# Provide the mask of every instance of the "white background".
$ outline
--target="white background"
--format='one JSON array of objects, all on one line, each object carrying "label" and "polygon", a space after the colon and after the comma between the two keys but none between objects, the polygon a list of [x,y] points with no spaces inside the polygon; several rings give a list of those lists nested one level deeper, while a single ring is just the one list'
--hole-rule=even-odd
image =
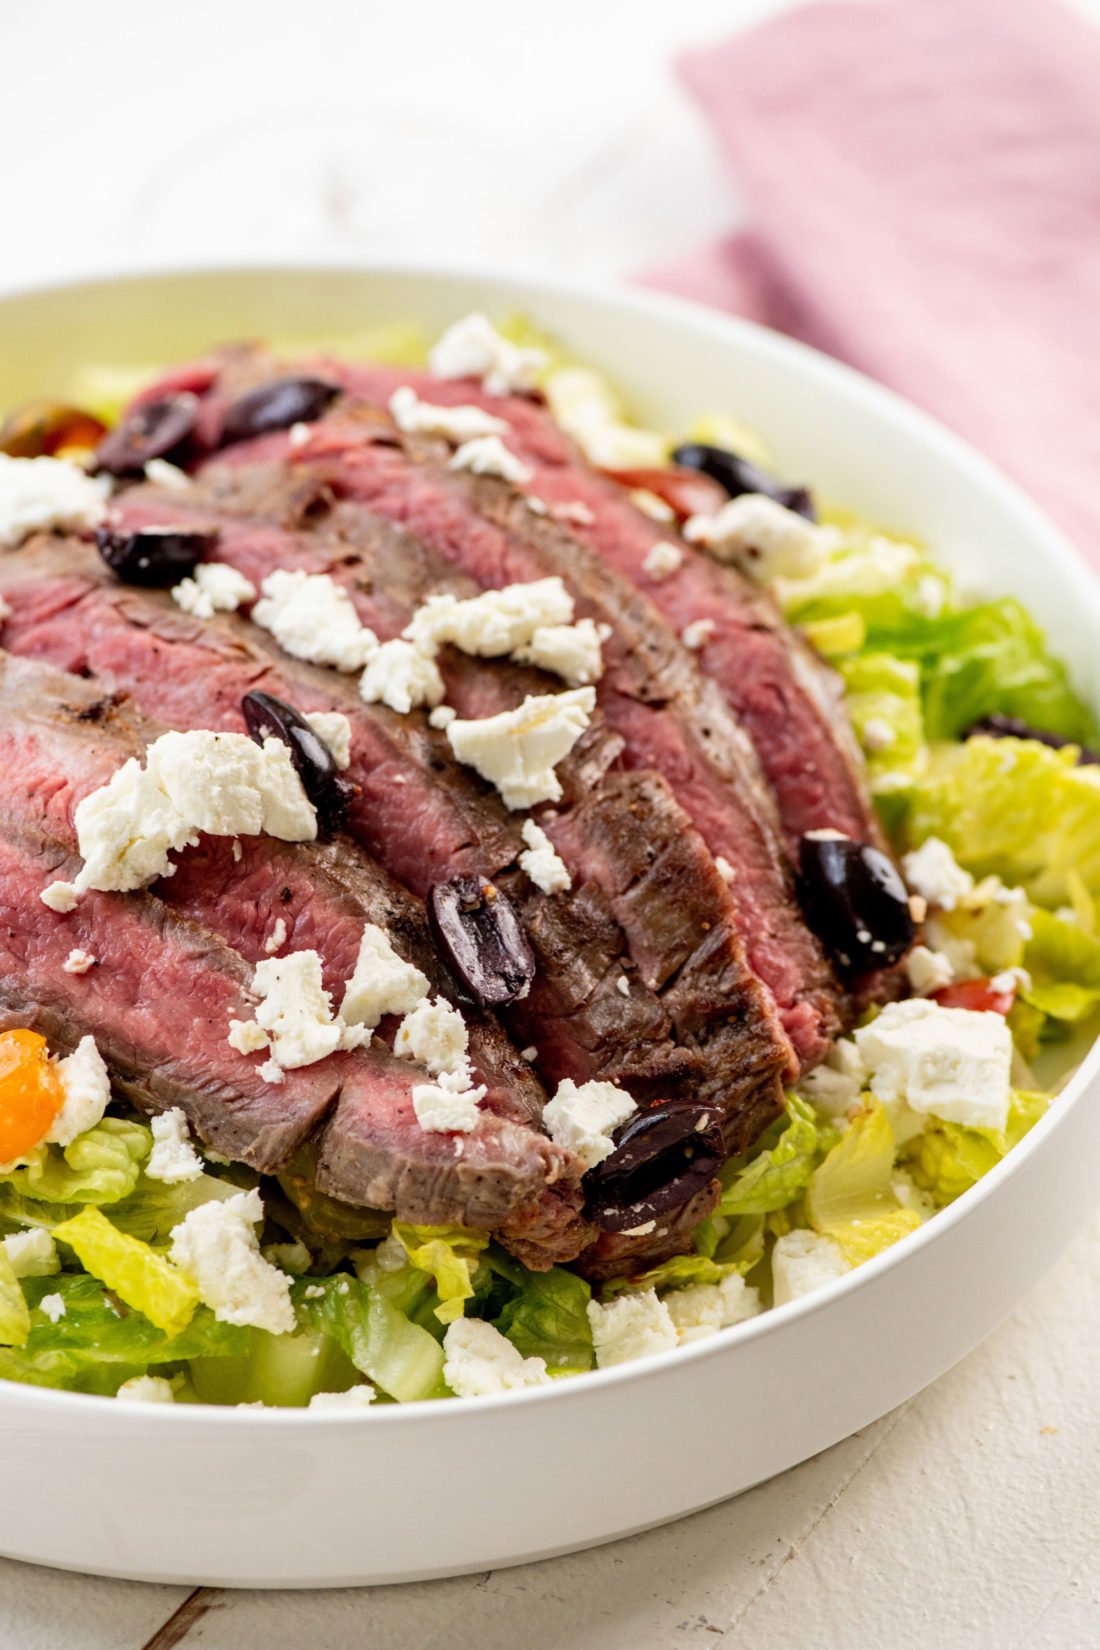
[{"label": "white background", "polygon": [[[726,230],[739,218],[736,194],[669,66],[673,54],[778,8],[774,0],[483,0],[295,0],[294,5],[192,0],[192,4],[0,2],[0,286],[176,259],[302,254],[443,256],[604,278],[650,266]],[[725,1506],[633,1541],[544,1565],[427,1585],[332,1595],[199,1594],[65,1576],[0,1562],[0,1643],[24,1650],[139,1650],[148,1644],[244,1650],[681,1650],[715,1644],[772,1650],[1083,1649],[1100,1643],[1099,1223],[1009,1325],[933,1389],[821,1458]],[[815,1402],[813,1371],[806,1371],[806,1404]]]}]

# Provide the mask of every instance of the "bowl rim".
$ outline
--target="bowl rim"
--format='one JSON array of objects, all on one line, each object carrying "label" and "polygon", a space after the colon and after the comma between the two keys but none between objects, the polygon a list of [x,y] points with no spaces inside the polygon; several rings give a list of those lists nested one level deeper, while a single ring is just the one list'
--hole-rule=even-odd
[{"label": "bowl rim", "polygon": [[[467,282],[501,290],[525,289],[525,303],[537,306],[540,294],[629,311],[642,323],[648,314],[742,347],[764,360],[790,365],[815,387],[824,383],[865,404],[869,412],[931,451],[935,460],[959,468],[1013,514],[1092,617],[1100,634],[1100,584],[1051,517],[989,459],[941,421],[861,371],[759,323],[693,301],[621,281],[547,276],[522,265],[462,263],[452,265],[427,257],[349,259],[345,254],[290,254],[244,262],[203,255],[170,261],[137,259],[120,268],[108,265],[45,281],[0,286],[0,316],[10,303],[104,287],[184,279],[278,276],[408,277],[439,283]],[[138,1411],[159,1426],[221,1428],[243,1422],[248,1427],[383,1426],[441,1422],[470,1413],[556,1402],[659,1377],[664,1371],[725,1354],[733,1346],[774,1334],[825,1309],[842,1296],[871,1286],[877,1279],[943,1239],[1015,1176],[1082,1100],[1100,1070],[1099,1034],[1042,1118],[1008,1154],[956,1200],[890,1248],[815,1291],[699,1340],[643,1359],[552,1380],[550,1385],[464,1399],[442,1398],[353,1410],[202,1404],[135,1404],[105,1396],[0,1380],[0,1402],[56,1412],[62,1404],[123,1426]]]}]

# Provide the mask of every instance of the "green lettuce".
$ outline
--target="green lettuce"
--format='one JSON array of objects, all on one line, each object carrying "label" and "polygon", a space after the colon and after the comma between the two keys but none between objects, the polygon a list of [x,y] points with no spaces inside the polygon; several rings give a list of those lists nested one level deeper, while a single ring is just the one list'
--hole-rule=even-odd
[{"label": "green lettuce", "polygon": [[303,1327],[322,1330],[341,1348],[353,1366],[393,1399],[405,1402],[447,1395],[442,1375],[443,1350],[432,1332],[412,1321],[395,1302],[365,1280],[343,1273],[326,1279],[308,1278],[297,1280],[291,1290]]},{"label": "green lettuce", "polygon": [[810,1179],[805,1198],[805,1212],[816,1232],[835,1241],[853,1266],[867,1260],[922,1224],[917,1212],[901,1205],[891,1186],[896,1154],[893,1130],[882,1104],[875,1100],[854,1119]]},{"label": "green lettuce", "polygon": [[496,1321],[496,1326],[525,1357],[538,1356],[544,1359],[551,1374],[571,1374],[590,1369],[594,1360],[592,1336],[586,1310],[591,1297],[591,1288],[584,1279],[558,1266],[544,1273],[532,1273],[518,1267],[522,1281]]},{"label": "green lettuce", "polygon": [[1021,988],[1024,1000],[1043,1013],[1059,1021],[1073,1022],[1093,1011],[1100,1003],[1100,942],[1082,928],[1078,922],[1058,917],[1040,909],[1034,909],[1030,916],[1031,937],[1024,946],[1023,963],[1030,980]]},{"label": "green lettuce", "polygon": [[167,1259],[154,1251],[148,1244],[117,1229],[99,1209],[89,1207],[53,1228],[54,1239],[71,1247],[85,1270],[108,1286],[127,1305],[144,1314],[157,1327],[169,1334],[180,1334],[186,1327],[199,1303],[199,1292],[192,1282]]},{"label": "green lettuce", "polygon": [[474,1277],[480,1258],[489,1243],[488,1234],[457,1226],[435,1227],[394,1222],[393,1234],[403,1246],[413,1266],[431,1275],[435,1280],[440,1302],[435,1310],[440,1322],[449,1323],[462,1316],[465,1302],[475,1296]]},{"label": "green lettuce", "polygon": [[4,1250],[0,1244],[0,1346],[23,1346],[26,1342],[31,1326],[30,1314],[23,1291]]},{"label": "green lettuce", "polygon": [[722,1171],[723,1189],[717,1212],[724,1217],[752,1214],[764,1214],[781,1208],[792,1201],[807,1185],[819,1155],[819,1131],[812,1108],[797,1096],[789,1094],[786,1100],[786,1122],[781,1125],[774,1144],[766,1145],[747,1161],[739,1159]]},{"label": "green lettuce", "polygon": [[[919,666],[913,661],[899,659],[886,653],[867,653],[837,663],[845,684],[849,716],[864,752],[872,794],[890,825],[896,821],[926,759]],[[887,744],[880,743],[880,729],[892,736]]]},{"label": "green lettuce", "polygon": [[100,1123],[80,1135],[64,1149],[57,1146],[39,1147],[28,1164],[0,1176],[0,1188],[11,1187],[15,1193],[42,1203],[109,1205],[128,1197],[138,1185],[141,1166],[150,1153],[152,1142],[151,1132],[144,1124],[107,1116]]},{"label": "green lettuce", "polygon": [[930,1119],[926,1129],[904,1148],[902,1157],[917,1186],[928,1193],[938,1208],[948,1204],[977,1182],[1018,1143],[1049,1107],[1051,1097],[1037,1092],[1013,1091],[1005,1132],[966,1128],[961,1125]]}]

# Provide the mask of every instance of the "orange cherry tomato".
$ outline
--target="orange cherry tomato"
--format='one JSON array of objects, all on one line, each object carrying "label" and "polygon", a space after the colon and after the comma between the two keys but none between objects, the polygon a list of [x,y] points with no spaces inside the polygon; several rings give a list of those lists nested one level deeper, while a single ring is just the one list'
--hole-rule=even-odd
[{"label": "orange cherry tomato", "polygon": [[93,415],[79,408],[58,402],[36,401],[28,403],[12,412],[0,427],[0,451],[10,456],[28,458],[51,455],[68,448],[85,450],[94,448],[106,431],[106,426]]},{"label": "orange cherry tomato", "polygon": [[661,499],[681,521],[692,515],[715,513],[728,499],[726,492],[718,483],[697,471],[684,468],[669,467],[665,468],[640,468],[603,471],[609,477],[628,489],[646,491]]},{"label": "orange cherry tomato", "polygon": [[931,993],[932,999],[944,1007],[960,1008],[978,1012],[992,1012],[1007,1015],[1013,1007],[1016,994],[1016,984],[1015,979],[1007,990],[994,986],[993,979],[987,977],[969,981],[958,982],[941,988]]},{"label": "orange cherry tomato", "polygon": [[0,1033],[0,1162],[7,1163],[25,1155],[41,1142],[63,1103],[63,1088],[55,1068],[49,1064],[45,1038],[25,1028]]}]

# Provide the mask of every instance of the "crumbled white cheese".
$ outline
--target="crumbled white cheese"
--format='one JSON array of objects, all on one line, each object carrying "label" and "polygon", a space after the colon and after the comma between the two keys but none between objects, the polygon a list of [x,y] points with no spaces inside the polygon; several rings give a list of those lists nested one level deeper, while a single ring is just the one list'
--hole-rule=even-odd
[{"label": "crumbled white cheese", "polygon": [[666,501],[656,494],[644,488],[631,489],[628,496],[634,507],[653,520],[663,523],[674,522],[676,513]]},{"label": "crumbled white cheese", "polygon": [[602,1368],[648,1356],[674,1348],[678,1343],[677,1329],[667,1305],[659,1300],[654,1289],[622,1295],[605,1305],[593,1301],[588,1303],[587,1314],[592,1331],[597,1365]]},{"label": "crumbled white cheese", "polygon": [[429,999],[425,997],[403,1019],[395,1036],[394,1051],[399,1058],[410,1059],[424,1065],[435,1076],[445,1073],[468,1075],[469,1069],[467,1057],[468,1033],[461,1013],[443,998]]},{"label": "crumbled white cheese", "polygon": [[429,981],[420,970],[400,957],[383,930],[375,924],[367,923],[364,927],[354,971],[346,984],[339,1017],[348,1025],[361,1025],[373,1030],[386,1014],[408,1015],[429,994]]},{"label": "crumbled white cheese", "polygon": [[572,880],[567,867],[554,848],[550,839],[534,820],[527,819],[522,828],[522,839],[528,847],[517,856],[519,865],[533,883],[545,893],[552,894],[567,891],[572,887]]},{"label": "crumbled white cheese", "polygon": [[193,576],[184,579],[171,590],[172,599],[186,612],[197,618],[210,619],[215,613],[236,611],[243,603],[254,600],[257,594],[255,586],[231,565],[217,562],[197,564]]},{"label": "crumbled white cheese", "polygon": [[958,864],[950,847],[939,838],[929,837],[919,848],[904,855],[901,863],[905,879],[910,888],[929,903],[948,911],[953,910],[958,900],[974,889],[974,877]]},{"label": "crumbled white cheese", "polygon": [[407,640],[393,639],[382,644],[368,661],[360,682],[360,693],[365,703],[383,703],[400,714],[408,714],[414,707],[438,705],[444,696],[444,682],[435,661],[429,654]]},{"label": "crumbled white cheese", "polygon": [[317,818],[294,768],[288,747],[279,739],[266,739],[262,747],[243,734],[198,731],[165,733],[148,747],[144,767],[135,757],[127,761],[107,784],[82,799],[74,814],[83,866],[74,885],[52,884],[42,897],[55,910],[71,909],[68,888],[132,891],[172,872],[170,852],[194,844],[200,831],[223,836],[257,835],[262,831],[288,841],[314,840]]},{"label": "crumbled white cheese", "polygon": [[159,1404],[171,1404],[175,1402],[175,1393],[171,1382],[163,1377],[146,1375],[131,1378],[120,1385],[115,1398],[130,1401]]},{"label": "crumbled white cheese", "polygon": [[432,709],[429,715],[429,722],[432,727],[439,730],[446,729],[458,714],[453,707],[445,705],[439,705]]},{"label": "crumbled white cheese", "polygon": [[509,427],[503,419],[493,416],[474,406],[438,406],[421,400],[410,386],[401,386],[391,396],[389,407],[396,424],[404,432],[441,436],[456,446],[479,437],[507,433]]},{"label": "crumbled white cheese", "polygon": [[64,1097],[62,1106],[55,1116],[45,1140],[65,1147],[101,1121],[110,1099],[110,1078],[93,1037],[89,1035],[82,1038],[73,1052],[59,1061],[56,1070],[61,1083]]},{"label": "crumbled white cheese", "polygon": [[9,1265],[16,1278],[51,1275],[60,1270],[60,1256],[50,1232],[43,1228],[34,1228],[27,1231],[15,1233],[3,1239],[2,1246]]},{"label": "crumbled white cheese", "polygon": [[81,948],[74,948],[68,954],[62,966],[64,972],[75,975],[81,975],[90,971],[96,964],[97,960],[95,956]]},{"label": "crumbled white cheese", "polygon": [[630,986],[628,978],[624,975],[620,974],[616,981],[616,988],[622,996],[628,997],[630,993]]},{"label": "crumbled white cheese", "polygon": [[305,421],[299,421],[290,426],[287,439],[289,447],[293,450],[299,449],[309,442],[312,431],[312,425]]},{"label": "crumbled white cheese", "polygon": [[542,626],[535,630],[527,643],[516,649],[513,656],[517,662],[531,665],[557,675],[574,687],[600,681],[603,671],[600,631],[591,619],[586,618],[569,625]]},{"label": "crumbled white cheese", "polygon": [[896,742],[896,732],[889,722],[882,718],[871,717],[863,725],[862,741],[866,750],[872,753],[877,753],[889,748]]},{"label": "crumbled white cheese", "polygon": [[587,1168],[592,1168],[609,1156],[616,1147],[611,1132],[634,1114],[638,1107],[631,1096],[611,1082],[592,1080],[578,1086],[572,1079],[564,1079],[559,1084],[554,1097],[543,1110],[543,1122],[553,1141],[578,1156]]},{"label": "crumbled white cheese", "polygon": [[[256,964],[252,988],[261,999],[254,1022],[267,1034],[267,1043],[276,1065],[284,1071],[313,1064],[339,1049],[357,1046],[366,1034],[359,1028],[350,1028],[332,1016],[331,995],[323,988],[322,961],[315,950],[305,950]],[[231,1022],[230,1039],[244,1035],[235,1031],[240,1022]]]},{"label": "crumbled white cheese", "polygon": [[497,434],[477,437],[463,443],[450,459],[448,467],[453,470],[464,470],[476,475],[495,477],[521,487],[532,478],[533,471],[505,446]]},{"label": "crumbled white cheese", "polygon": [[305,712],[305,719],[315,734],[326,745],[339,769],[343,770],[349,768],[351,757],[351,726],[348,716],[338,712]]},{"label": "crumbled white cheese", "polygon": [[702,618],[689,623],[681,633],[681,640],[684,646],[690,651],[701,651],[714,634],[717,628],[716,622],[708,618]]},{"label": "crumbled white cheese", "polygon": [[944,1007],[923,998],[888,1004],[872,1022],[854,1033],[860,1054],[871,1075],[871,1092],[885,1102],[904,1100],[913,1111],[971,1127],[1004,1131],[1009,1109],[1012,1037],[1002,1014]]},{"label": "crumbled white cheese", "polygon": [[908,954],[905,960],[905,970],[910,987],[918,996],[925,996],[950,984],[956,975],[951,960],[945,953],[932,950],[923,945],[917,945]]},{"label": "crumbled white cheese", "polygon": [[48,1319],[55,1324],[66,1315],[66,1303],[61,1293],[52,1293],[42,1297],[39,1303],[39,1308]]},{"label": "crumbled white cheese", "polygon": [[368,1408],[373,1402],[376,1396],[375,1389],[370,1383],[363,1382],[343,1391],[335,1392],[319,1392],[312,1395],[307,1407],[313,1409],[323,1409],[333,1411],[342,1411]]},{"label": "crumbled white cheese", "polygon": [[269,1084],[277,1086],[285,1082],[285,1071],[274,1058],[270,1058],[259,1066],[258,1071],[262,1080]]},{"label": "crumbled white cheese", "polygon": [[455,719],[445,731],[455,756],[497,787],[507,807],[517,810],[532,807],[543,801],[558,801],[563,789],[554,770],[557,763],[566,757],[586,730],[595,706],[595,690],[590,686],[552,695],[528,696],[518,708],[478,720]]},{"label": "crumbled white cheese", "polygon": [[538,1050],[536,1045],[529,1045],[520,1050],[520,1057],[530,1063],[534,1062],[538,1056]]},{"label": "crumbled white cheese", "polygon": [[827,1285],[851,1270],[850,1264],[834,1240],[809,1230],[797,1229],[778,1238],[772,1256],[773,1297],[776,1306],[787,1303]]},{"label": "crumbled white cheese", "polygon": [[663,1297],[681,1344],[708,1337],[723,1328],[730,1327],[758,1314],[762,1308],[758,1289],[745,1285],[744,1277],[732,1272],[718,1284],[699,1284],[671,1291]]},{"label": "crumbled white cheese", "polygon": [[244,1021],[232,1018],[227,1040],[230,1046],[240,1053],[246,1055],[261,1051],[268,1047],[267,1033],[253,1021]]},{"label": "crumbled white cheese", "polygon": [[732,884],[736,876],[735,869],[724,856],[718,855],[715,859],[715,867],[722,881],[728,884]]},{"label": "crumbled white cheese", "polygon": [[548,361],[545,351],[533,346],[519,346],[502,336],[482,312],[474,312],[451,325],[429,352],[429,366],[433,375],[442,379],[478,378],[489,393],[506,394],[531,390]]},{"label": "crumbled white cheese", "polygon": [[149,1179],[171,1185],[187,1182],[200,1178],[203,1172],[203,1163],[191,1143],[186,1117],[181,1107],[174,1107],[151,1118],[150,1125],[153,1137],[153,1148],[144,1166],[144,1172]]},{"label": "crumbled white cheese", "polygon": [[39,896],[42,903],[58,914],[68,914],[77,906],[79,895],[75,884],[61,880],[56,880],[47,886]]},{"label": "crumbled white cheese", "polygon": [[591,508],[578,499],[555,505],[552,512],[556,519],[567,524],[581,526],[592,525],[595,521],[595,515]]},{"label": "crumbled white cheese", "polygon": [[731,499],[712,516],[692,516],[684,526],[684,536],[690,542],[703,545],[718,561],[737,564],[759,582],[769,582],[778,577],[806,578],[817,572],[825,559],[828,541],[816,526],[797,513],[762,494],[747,493]]},{"label": "crumbled white cheese", "polygon": [[277,953],[285,944],[287,936],[287,926],[284,918],[277,917],[271,933],[264,942],[264,950],[269,956]]},{"label": "crumbled white cheese", "polygon": [[435,1083],[414,1085],[412,1091],[413,1106],[420,1128],[426,1132],[469,1132],[476,1127],[481,1117],[478,1103],[487,1093],[485,1086],[471,1087],[468,1070],[455,1073],[442,1072]]},{"label": "crumbled white cheese", "polygon": [[547,505],[544,500],[535,496],[527,495],[525,501],[527,509],[533,514],[540,516],[545,516],[549,514],[549,510]]},{"label": "crumbled white cheese", "polygon": [[109,477],[91,477],[77,464],[51,457],[16,458],[0,453],[0,546],[12,549],[33,532],[53,528],[91,529],[104,519],[111,484]]},{"label": "crumbled white cheese", "polygon": [[294,1333],[296,1318],[290,1295],[290,1277],[263,1259],[255,1229],[264,1214],[260,1193],[256,1188],[223,1200],[212,1200],[195,1207],[171,1232],[170,1260],[194,1283],[204,1304],[211,1308],[219,1321],[265,1329],[274,1334]]},{"label": "crumbled white cheese", "polygon": [[858,1049],[853,1041],[841,1038],[836,1041],[826,1055],[824,1061],[801,1078],[798,1084],[798,1093],[811,1102],[819,1114],[828,1117],[842,1117],[854,1106],[858,1105],[861,1094],[867,1085],[868,1074]]},{"label": "crumbled white cheese", "polygon": [[310,574],[302,570],[277,569],[262,580],[262,596],[251,612],[254,622],[271,632],[284,650],[294,657],[347,672],[362,670],[379,644],[373,632],[361,623],[348,592],[327,574]]},{"label": "crumbled white cheese", "polygon": [[460,1318],[449,1325],[444,1336],[444,1378],[453,1393],[460,1397],[490,1396],[513,1390],[543,1385],[549,1381],[545,1360],[537,1357],[525,1358],[500,1331],[482,1319]]},{"label": "crumbled white cheese", "polygon": [[655,580],[661,580],[669,577],[678,571],[683,563],[683,551],[676,545],[670,542],[657,542],[649,549],[642,563],[643,571]]},{"label": "crumbled white cheese", "polygon": [[181,468],[161,458],[153,458],[146,463],[143,470],[144,478],[148,483],[166,491],[183,492],[189,490],[192,485],[191,477]]},{"label": "crumbled white cheese", "polygon": [[530,641],[538,629],[572,623],[575,606],[560,577],[555,576],[527,583],[516,583],[464,599],[445,593],[429,596],[414,614],[403,635],[425,653],[434,654],[442,644],[449,643],[472,656],[495,657],[512,653]]}]

